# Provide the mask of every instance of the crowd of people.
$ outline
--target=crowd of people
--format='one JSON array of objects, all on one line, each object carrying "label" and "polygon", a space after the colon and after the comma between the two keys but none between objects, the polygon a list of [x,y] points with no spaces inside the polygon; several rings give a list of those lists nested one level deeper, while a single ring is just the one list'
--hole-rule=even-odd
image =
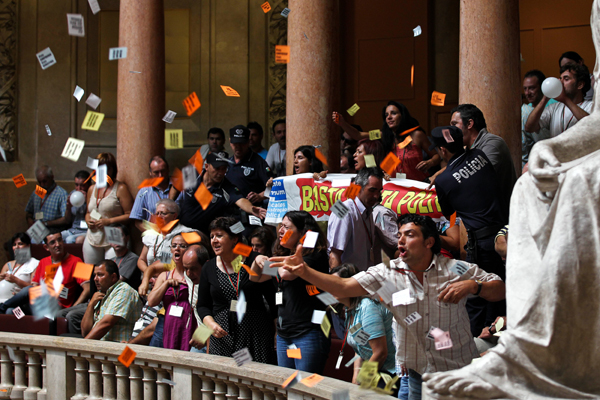
[{"label": "crowd of people", "polygon": [[[276,228],[264,224],[272,180],[286,173],[286,121],[278,119],[271,128],[275,143],[267,150],[262,145],[264,130],[256,121],[229,129],[232,156],[225,152],[225,132],[217,127],[209,129],[206,143],[190,161],[184,188],[172,183],[170,166],[160,154],[149,160],[149,178],[164,178],[154,186],[141,188],[134,198],[125,182],[119,182],[117,161],[111,153],[100,153],[96,158],[99,166],[106,166],[108,184],[97,187],[95,175],[83,170],[75,173],[75,190],[69,194],[55,183],[52,168],[40,165],[35,174],[39,185],[47,191],[43,199],[33,192],[25,209],[29,226],[40,220],[48,229],[42,245],[51,255],[39,261],[31,257],[30,246],[35,243],[26,233],[18,232],[8,241],[13,258],[0,271],[0,313],[11,313],[18,308],[26,314],[36,313],[34,291],[61,271],[62,283],[56,316],[68,319],[69,335],[227,356],[247,348],[254,361],[323,374],[332,339],[314,317],[326,313],[343,343],[340,358],[350,346],[356,354],[352,382],[359,383],[362,363],[377,362],[378,373],[401,377],[395,391],[400,399],[420,399],[422,373],[460,368],[493,346],[505,317],[504,286],[510,197],[518,175],[507,145],[501,137],[488,131],[484,115],[474,104],[462,104],[454,109],[448,126],[436,127],[428,135],[404,105],[392,100],[383,109],[379,140],[358,126],[349,124],[339,112],[332,112],[332,120],[342,129],[340,171],[356,175],[352,182],[361,188],[355,198],[345,197],[346,215],[331,214],[326,231],[306,211],[288,211]],[[540,90],[545,75],[535,70],[525,74],[522,131],[524,168],[534,142],[558,135],[585,117],[591,108],[589,72],[576,52],[567,52],[559,60],[563,93],[552,102]],[[380,203],[384,180],[403,178],[430,183],[435,189],[445,220],[440,221],[414,214],[398,215]],[[317,180],[328,173],[310,145],[294,149],[293,174],[312,173]],[[390,152],[401,161],[391,177],[378,166]],[[141,231],[143,247],[138,255],[132,251],[130,228]],[[83,279],[75,271],[81,262],[94,266],[90,279]],[[460,226],[467,231],[466,260],[460,260]],[[68,253],[64,244],[81,244],[83,260]],[[339,303],[331,308],[315,294],[330,292]],[[209,340],[200,340],[194,334],[199,326],[211,331]],[[308,233],[318,234],[315,245],[303,247]],[[86,198],[82,205],[70,204],[76,191]],[[302,358],[289,358],[288,349],[301,349]],[[107,234],[107,227],[119,230],[120,241]],[[198,194],[200,189],[211,194],[207,203]]]}]

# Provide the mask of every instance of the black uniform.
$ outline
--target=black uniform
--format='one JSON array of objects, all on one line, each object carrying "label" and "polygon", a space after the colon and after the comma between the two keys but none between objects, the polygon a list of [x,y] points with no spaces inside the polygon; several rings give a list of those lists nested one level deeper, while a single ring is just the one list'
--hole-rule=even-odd
[{"label": "black uniform", "polygon": [[266,187],[266,183],[273,175],[271,169],[263,158],[251,150],[249,150],[245,158],[236,163],[233,156],[229,159],[234,162],[229,167],[226,176],[234,185],[238,187],[245,198],[250,192],[260,193],[264,191]]},{"label": "black uniform", "polygon": [[244,197],[238,188],[234,185],[225,177],[223,181],[219,184],[213,185],[209,189],[213,196],[212,202],[204,211],[194,196],[196,191],[202,182],[204,173],[198,176],[196,186],[192,189],[185,190],[178,196],[177,203],[181,207],[180,216],[180,223],[185,226],[202,231],[207,234],[209,234],[208,228],[211,221],[218,217],[239,214],[239,210],[235,203]]},{"label": "black uniform", "polygon": [[[497,233],[508,221],[501,204],[498,179],[492,164],[483,151],[476,149],[472,149],[456,155],[450,160],[446,169],[435,181],[435,185],[439,204],[446,218],[456,212],[467,229],[469,240],[467,244],[467,261],[478,265],[487,272],[495,273],[505,280],[505,266],[500,256],[494,250],[494,239]],[[477,337],[484,327],[492,324],[497,316],[506,315],[505,302],[490,303],[480,298],[475,298],[467,300],[467,308],[470,317],[472,334]]]}]

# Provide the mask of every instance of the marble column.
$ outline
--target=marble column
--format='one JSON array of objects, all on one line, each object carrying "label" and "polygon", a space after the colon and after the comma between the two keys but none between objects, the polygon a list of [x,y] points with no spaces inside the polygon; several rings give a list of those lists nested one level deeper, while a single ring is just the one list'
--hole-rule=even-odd
[{"label": "marble column", "polygon": [[505,140],[510,150],[518,176],[521,169],[521,136],[520,123],[521,89],[520,71],[519,0],[461,0],[460,5],[459,103],[472,103],[482,110],[490,132],[500,136]]},{"label": "marble column", "polygon": [[293,174],[293,150],[302,145],[321,145],[320,151],[328,158],[328,171],[339,171],[339,128],[335,127],[331,119],[331,113],[339,104],[339,38],[338,29],[339,9],[338,0],[289,0],[288,7],[291,11],[288,17],[288,44],[290,48],[290,60],[287,67],[286,127],[287,131],[286,155],[287,174]]},{"label": "marble column", "polygon": [[127,58],[118,61],[117,157],[119,170],[119,180],[126,182],[135,196],[139,182],[148,177],[148,162],[153,155],[164,155],[164,123],[162,119],[165,112],[165,62],[164,39],[164,0],[120,0],[119,47],[127,47]]}]

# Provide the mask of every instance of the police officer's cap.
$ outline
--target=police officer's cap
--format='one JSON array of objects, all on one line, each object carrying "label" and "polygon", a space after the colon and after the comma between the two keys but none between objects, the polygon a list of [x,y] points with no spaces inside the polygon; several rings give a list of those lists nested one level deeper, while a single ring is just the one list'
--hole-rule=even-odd
[{"label": "police officer's cap", "polygon": [[235,144],[236,143],[249,143],[250,131],[246,126],[242,125],[237,125],[229,130],[230,134],[230,142]]},{"label": "police officer's cap", "polygon": [[436,147],[449,147],[448,144],[455,143],[455,145],[450,145],[450,147],[454,147],[456,145],[463,146],[463,135],[462,130],[455,126],[443,126],[434,128],[431,133],[432,139],[432,144],[429,149],[432,150]]}]

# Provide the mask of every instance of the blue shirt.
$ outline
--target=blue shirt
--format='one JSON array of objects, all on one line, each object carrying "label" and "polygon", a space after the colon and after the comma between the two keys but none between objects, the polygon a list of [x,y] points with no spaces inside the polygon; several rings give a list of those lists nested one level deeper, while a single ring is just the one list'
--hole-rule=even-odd
[{"label": "blue shirt", "polygon": [[[387,357],[384,363],[379,369],[387,371],[393,374],[396,373],[395,358],[395,346],[393,342],[393,335],[392,324],[393,316],[391,312],[377,301],[364,297],[357,307],[347,311],[346,320],[347,329],[355,326],[361,324],[362,327],[353,333],[348,332],[347,342],[363,360],[368,361],[372,357],[373,352],[368,342],[365,344],[359,344],[355,339],[361,330],[365,332],[369,335],[369,340],[379,338],[385,336],[387,345]],[[347,325],[351,323],[351,327]]]},{"label": "blue shirt", "polygon": [[264,148],[262,148],[264,149],[256,154],[260,155],[265,161],[268,153],[268,150]]},{"label": "blue shirt", "polygon": [[156,210],[156,204],[159,200],[168,198],[171,185],[171,183],[164,191],[156,187],[145,187],[139,190],[130,213],[130,219],[149,221],[152,214],[155,214]]},{"label": "blue shirt", "polygon": [[34,219],[35,219],[37,213],[41,211],[44,214],[42,220],[45,221],[52,221],[64,217],[66,211],[67,199],[67,191],[61,187],[57,185],[50,193],[47,193],[43,200],[34,191],[31,195],[25,209],[26,213],[31,213]]}]

